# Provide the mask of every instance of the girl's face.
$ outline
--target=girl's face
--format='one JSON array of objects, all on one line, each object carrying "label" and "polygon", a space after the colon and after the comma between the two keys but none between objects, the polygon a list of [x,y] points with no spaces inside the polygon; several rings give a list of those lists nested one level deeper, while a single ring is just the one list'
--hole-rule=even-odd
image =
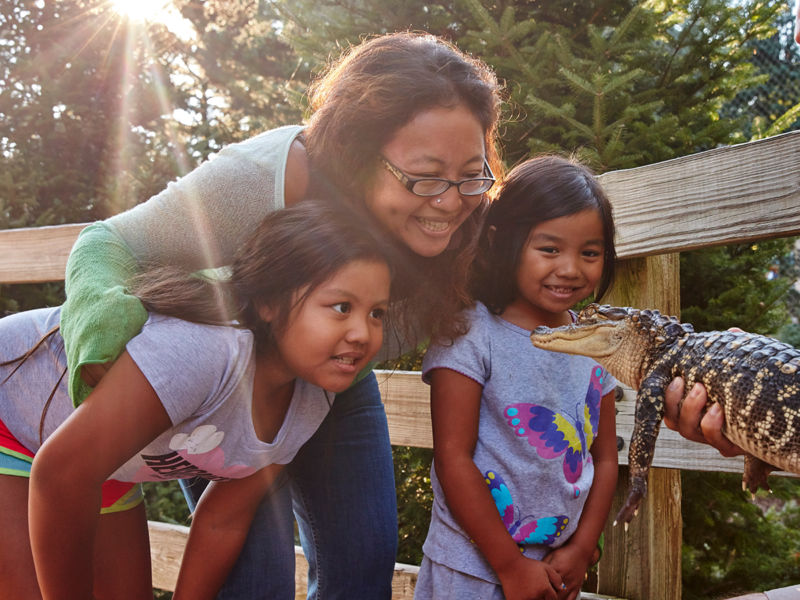
[{"label": "girl's face", "polygon": [[[408,178],[443,178],[454,181],[484,177],[484,133],[480,123],[468,108],[460,104],[454,107],[437,107],[420,112],[408,123],[399,129],[381,151],[382,157]],[[434,257],[446,249],[455,231],[480,203],[482,195],[472,196],[461,195],[455,185],[437,196],[425,197],[414,194],[379,160],[379,169],[366,196],[365,203],[379,221],[398,239],[402,241],[414,252],[425,257]]]},{"label": "girl's face", "polygon": [[[276,335],[275,349],[266,357],[271,369],[279,369],[286,378],[293,379],[298,377],[332,392],[341,392],[351,385],[354,378],[370,361],[382,346],[383,322],[389,300],[390,274],[386,263],[378,260],[356,260],[347,264],[326,281],[319,285],[298,305],[291,310],[285,328]],[[268,307],[263,307],[260,315],[269,321],[272,315]]]},{"label": "girl's face", "polygon": [[577,213],[543,222],[532,228],[521,252],[516,278],[517,296],[503,314],[513,316],[509,320],[527,329],[540,325],[555,327],[570,322],[567,310],[592,294],[602,276],[604,263],[604,242],[603,227],[600,215],[596,210],[587,209]]}]

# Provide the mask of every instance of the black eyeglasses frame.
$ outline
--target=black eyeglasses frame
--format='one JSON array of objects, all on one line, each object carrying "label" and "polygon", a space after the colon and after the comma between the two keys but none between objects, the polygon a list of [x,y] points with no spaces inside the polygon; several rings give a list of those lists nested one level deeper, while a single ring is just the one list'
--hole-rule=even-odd
[{"label": "black eyeglasses frame", "polygon": [[[484,157],[484,173],[488,173],[488,177],[471,178],[458,181],[435,177],[417,178],[410,178],[404,172],[394,165],[383,156],[379,157],[385,168],[401,182],[408,191],[418,196],[425,197],[430,197],[439,195],[444,193],[453,186],[456,186],[460,194],[467,196],[476,196],[481,195],[489,191],[496,181],[496,179],[490,168],[488,161]],[[417,192],[413,189],[418,182],[424,182],[436,181],[448,184],[447,187],[433,193],[421,193]],[[489,182],[488,186],[479,192],[469,193],[462,192],[461,186],[466,183],[470,183],[480,181]]]}]

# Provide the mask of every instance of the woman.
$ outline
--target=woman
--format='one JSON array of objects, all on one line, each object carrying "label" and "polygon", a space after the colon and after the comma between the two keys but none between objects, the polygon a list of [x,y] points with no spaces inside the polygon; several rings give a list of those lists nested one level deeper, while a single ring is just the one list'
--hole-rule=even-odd
[{"label": "woman", "polygon": [[[394,329],[386,332],[396,354],[425,336],[448,339],[465,330],[455,315],[468,301],[464,283],[485,195],[493,183],[492,167],[497,169],[496,130],[500,102],[498,84],[491,69],[438,38],[421,34],[401,33],[377,37],[358,45],[332,65],[310,91],[312,113],[307,128],[292,126],[275,129],[229,147],[140,206],[85,229],[71,253],[66,276],[67,299],[61,320],[70,370],[69,387],[73,402],[79,402],[145,320],[145,309],[124,289],[127,278],[149,264],[174,264],[191,270],[227,264],[238,245],[267,213],[291,205],[323,189],[338,192],[371,215],[373,225],[397,243],[406,258],[396,267],[395,287],[406,295],[392,306]],[[261,505],[244,549],[219,597],[228,598],[294,598],[293,510],[298,521],[301,540],[310,565],[309,598],[389,599],[397,539],[396,502],[388,430],[374,374],[368,373],[337,397],[321,428],[298,453]]]}]

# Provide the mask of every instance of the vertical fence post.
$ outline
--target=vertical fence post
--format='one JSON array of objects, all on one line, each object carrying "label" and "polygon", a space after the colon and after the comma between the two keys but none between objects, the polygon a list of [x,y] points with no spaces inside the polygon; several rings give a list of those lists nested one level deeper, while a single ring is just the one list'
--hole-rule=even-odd
[{"label": "vertical fence post", "polygon": [[[649,473],[648,492],[637,515],[626,532],[622,525],[611,527],[614,517],[624,501],[628,491],[627,467],[620,468],[620,476],[609,522],[605,529],[605,552],[599,566],[598,585],[601,593],[637,600],[681,600],[681,555],[682,533],[680,471],[671,469],[653,468]],[[617,280],[608,300],[611,304],[657,309],[666,314],[679,315],[679,254],[669,254],[620,261]],[[628,439],[622,452],[627,453]]]}]

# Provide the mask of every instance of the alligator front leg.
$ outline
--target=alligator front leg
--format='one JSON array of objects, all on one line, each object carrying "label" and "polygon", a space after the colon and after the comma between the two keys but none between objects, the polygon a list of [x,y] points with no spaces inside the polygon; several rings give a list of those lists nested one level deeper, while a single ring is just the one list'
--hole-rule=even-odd
[{"label": "alligator front leg", "polygon": [[618,513],[615,522],[629,523],[637,512],[641,501],[647,491],[647,478],[650,466],[652,462],[656,441],[664,412],[664,392],[666,381],[660,377],[651,377],[642,381],[637,394],[635,413],[634,427],[629,449],[629,492],[625,503]]}]

